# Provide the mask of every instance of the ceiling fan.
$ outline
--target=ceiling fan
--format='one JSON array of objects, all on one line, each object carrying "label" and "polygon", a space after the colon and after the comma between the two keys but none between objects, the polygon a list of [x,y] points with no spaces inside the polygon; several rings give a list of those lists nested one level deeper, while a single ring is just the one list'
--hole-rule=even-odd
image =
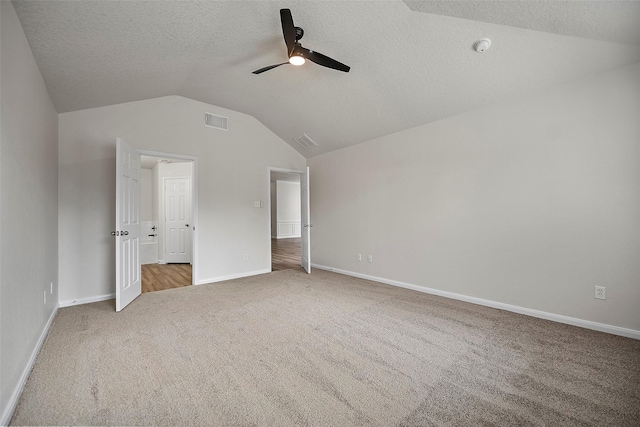
[{"label": "ceiling fan", "polygon": [[290,64],[298,66],[304,64],[307,59],[319,65],[341,71],[349,73],[350,67],[320,53],[302,47],[299,41],[304,36],[304,29],[294,26],[290,9],[281,9],[280,12],[282,27],[284,38],[287,49],[289,60],[283,63],[272,65],[253,71],[253,74],[259,74],[285,64]]}]

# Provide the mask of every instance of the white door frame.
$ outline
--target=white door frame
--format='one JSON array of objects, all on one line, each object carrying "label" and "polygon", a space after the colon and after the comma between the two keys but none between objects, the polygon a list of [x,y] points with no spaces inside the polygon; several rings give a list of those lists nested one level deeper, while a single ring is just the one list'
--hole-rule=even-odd
[{"label": "white door frame", "polygon": [[192,237],[192,285],[196,285],[199,279],[198,246],[198,157],[148,150],[138,149],[137,151],[142,155],[146,156],[180,160],[192,161],[192,210],[191,215]]},{"label": "white door frame", "polygon": [[305,171],[300,175],[301,215],[301,223],[304,222],[301,227],[301,265],[308,274],[311,274],[311,228],[313,225],[311,222],[310,208],[309,167],[307,166]]},{"label": "white door frame", "polygon": [[[271,202],[272,204],[271,195],[271,173],[274,172],[286,173],[297,174],[301,176],[305,173],[305,171],[299,170],[288,169],[273,167],[268,167],[267,185],[268,185],[267,197],[268,203],[267,205],[268,209],[268,226],[267,228],[268,238],[269,268],[272,269],[272,262],[271,239]],[[301,227],[303,225],[301,222]]]}]

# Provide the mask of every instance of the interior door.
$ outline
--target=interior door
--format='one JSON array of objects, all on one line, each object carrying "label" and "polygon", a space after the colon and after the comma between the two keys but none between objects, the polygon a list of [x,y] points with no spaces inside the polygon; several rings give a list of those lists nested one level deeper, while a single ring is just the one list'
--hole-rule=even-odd
[{"label": "interior door", "polygon": [[113,233],[116,238],[116,311],[120,311],[141,294],[141,267],[139,254],[140,250],[140,235],[141,231],[140,216],[140,199],[141,195],[140,170],[140,154],[131,146],[121,139],[117,137],[116,146],[116,229]]},{"label": "interior door", "polygon": [[165,204],[165,262],[170,263],[192,263],[191,250],[191,230],[190,226],[191,218],[191,178],[166,178],[164,182],[165,186],[164,198]]},{"label": "interior door", "polygon": [[301,264],[307,273],[311,273],[310,241],[310,230],[313,226],[310,221],[310,209],[309,186],[309,167],[300,175],[301,212],[301,221],[302,225],[301,236]]}]

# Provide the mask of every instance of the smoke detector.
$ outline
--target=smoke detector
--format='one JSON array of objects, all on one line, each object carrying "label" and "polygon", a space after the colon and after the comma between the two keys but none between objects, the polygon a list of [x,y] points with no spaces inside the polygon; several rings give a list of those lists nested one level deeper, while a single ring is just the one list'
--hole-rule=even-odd
[{"label": "smoke detector", "polygon": [[475,50],[480,53],[484,52],[490,48],[491,44],[491,40],[487,38],[483,38],[475,42],[474,46],[474,50]]}]

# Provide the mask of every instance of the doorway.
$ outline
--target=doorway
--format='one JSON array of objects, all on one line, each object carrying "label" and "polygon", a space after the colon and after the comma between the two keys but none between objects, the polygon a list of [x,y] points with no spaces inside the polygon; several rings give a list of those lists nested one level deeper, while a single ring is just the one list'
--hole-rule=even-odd
[{"label": "doorway", "polygon": [[195,246],[196,234],[195,229],[196,199],[196,160],[192,158],[162,153],[140,151],[141,155],[141,228],[140,253],[142,288],[143,293],[189,286],[195,283]]},{"label": "doorway", "polygon": [[273,168],[269,168],[269,180],[270,190],[269,195],[270,233],[271,243],[270,247],[271,271],[303,268],[310,273],[310,257],[305,255],[304,247],[306,246],[308,255],[310,237],[308,219],[308,183],[306,171],[295,171]]}]

